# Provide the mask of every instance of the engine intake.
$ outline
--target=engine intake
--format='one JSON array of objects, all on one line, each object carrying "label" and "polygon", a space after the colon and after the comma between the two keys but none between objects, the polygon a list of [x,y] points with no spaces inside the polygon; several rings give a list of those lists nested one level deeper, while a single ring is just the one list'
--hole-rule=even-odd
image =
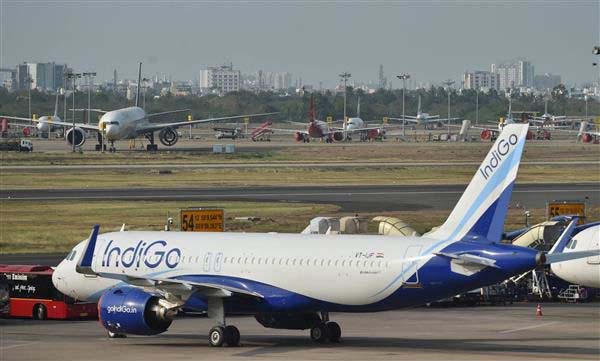
[{"label": "engine intake", "polygon": [[166,331],[171,324],[176,312],[160,304],[161,298],[148,293],[136,288],[130,287],[122,287],[106,291],[102,296],[98,304],[100,323],[109,331],[122,334],[151,335],[159,334]]},{"label": "engine intake", "polygon": [[65,137],[69,145],[73,145],[74,144],[77,146],[81,146],[85,143],[86,139],[86,135],[84,130],[78,127],[77,127],[69,129],[66,133]]},{"label": "engine intake", "polygon": [[295,133],[294,134],[294,139],[299,142],[306,142],[307,138],[304,133],[297,132]]},{"label": "engine intake", "polygon": [[343,132],[335,132],[332,137],[333,139],[334,140],[339,142],[345,140],[345,136]]},{"label": "engine intake", "polygon": [[278,329],[285,329],[304,330],[312,327],[321,321],[320,316],[316,313],[309,313],[262,313],[255,316],[256,320],[264,327]]},{"label": "engine intake", "polygon": [[159,138],[162,144],[166,146],[172,146],[176,144],[178,140],[178,135],[175,129],[171,128],[163,128],[159,133]]}]

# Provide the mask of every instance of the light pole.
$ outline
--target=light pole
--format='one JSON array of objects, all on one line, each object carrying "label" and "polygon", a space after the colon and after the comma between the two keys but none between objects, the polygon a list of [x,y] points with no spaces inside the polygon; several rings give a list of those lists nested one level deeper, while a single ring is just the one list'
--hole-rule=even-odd
[{"label": "light pole", "polygon": [[476,117],[475,124],[478,125],[479,117],[479,110],[478,95],[479,93],[477,87],[476,90]]},{"label": "light pole", "polygon": [[347,81],[351,76],[351,74],[347,72],[345,72],[339,75],[342,79],[344,83],[344,101],[343,110],[344,128],[346,125],[346,105]]},{"label": "light pole", "polygon": [[72,80],[73,99],[72,110],[72,127],[71,134],[72,140],[71,138],[72,144],[72,152],[76,152],[75,137],[75,98],[76,84],[76,80],[77,78],[81,78],[82,74],[80,73],[74,73],[71,72],[67,73],[67,78]]},{"label": "light pole", "polygon": [[88,94],[88,101],[87,120],[87,124],[91,124],[91,78],[97,75],[96,74],[95,72],[85,72],[81,74],[86,78],[86,79]]},{"label": "light pole", "polygon": [[30,120],[31,124],[33,124],[32,120],[31,122],[32,117],[31,102],[31,88],[33,81],[29,72],[27,73],[27,77],[28,95],[28,117]]},{"label": "light pole", "polygon": [[446,81],[442,83],[447,86],[448,105],[447,118],[447,130],[448,136],[450,133],[450,87],[456,82],[452,80],[446,80]]},{"label": "light pole", "polygon": [[588,120],[588,100],[589,96],[587,94],[584,96],[585,104],[585,119]]},{"label": "light pole", "polygon": [[402,135],[405,136],[405,99],[406,79],[410,79],[410,75],[406,73],[403,74],[399,75],[398,74],[397,78],[402,80],[403,81],[402,102]]},{"label": "light pole", "polygon": [[145,111],[146,103],[146,98],[147,82],[151,79],[145,78],[142,79],[143,85],[142,89],[143,93],[143,108]]}]

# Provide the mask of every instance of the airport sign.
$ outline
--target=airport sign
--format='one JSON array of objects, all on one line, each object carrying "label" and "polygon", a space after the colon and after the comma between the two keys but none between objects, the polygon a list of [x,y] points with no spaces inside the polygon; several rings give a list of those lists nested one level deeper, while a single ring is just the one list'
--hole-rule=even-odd
[{"label": "airport sign", "polygon": [[576,215],[580,217],[578,223],[579,224],[583,224],[585,219],[585,202],[575,201],[554,201],[547,203],[547,219],[563,215],[565,216],[570,215]]},{"label": "airport sign", "polygon": [[190,232],[224,232],[224,210],[221,208],[191,208],[189,209],[182,209],[180,212],[180,227],[181,231]]}]

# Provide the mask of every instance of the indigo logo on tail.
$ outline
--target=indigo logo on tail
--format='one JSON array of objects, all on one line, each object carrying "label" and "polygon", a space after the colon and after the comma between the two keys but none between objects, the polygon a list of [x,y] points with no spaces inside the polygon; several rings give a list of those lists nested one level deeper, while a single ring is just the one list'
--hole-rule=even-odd
[{"label": "indigo logo on tail", "polygon": [[498,141],[496,149],[491,152],[492,156],[489,160],[486,165],[481,167],[479,171],[486,180],[494,173],[495,169],[499,166],[503,159],[510,151],[512,146],[516,145],[518,141],[518,137],[516,134],[512,134],[506,139],[501,139]]}]

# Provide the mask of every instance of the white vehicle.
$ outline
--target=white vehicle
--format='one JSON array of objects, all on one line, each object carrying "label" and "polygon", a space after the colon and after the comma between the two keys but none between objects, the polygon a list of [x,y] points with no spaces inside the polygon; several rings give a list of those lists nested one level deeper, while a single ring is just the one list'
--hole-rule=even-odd
[{"label": "white vehicle", "polygon": [[498,282],[544,264],[600,254],[600,251],[573,252],[567,255],[550,255],[528,248],[499,243],[525,141],[527,125],[508,125],[495,143],[445,223],[433,232],[421,237],[362,235],[343,235],[333,236],[314,234],[150,232],[128,231],[99,234],[99,226],[95,226],[89,238],[79,243],[53,273],[53,282],[60,291],[74,298],[98,301],[100,321],[112,338],[128,334],[155,335],[166,331],[178,311],[184,307],[205,310],[215,326],[209,331],[210,346],[238,345],[241,336],[236,326],[226,324],[227,314],[251,314],[265,327],[283,329],[310,329],[310,338],[319,342],[340,340],[341,326],[329,319],[329,312],[376,312],[420,305]]},{"label": "white vehicle", "polygon": [[[554,274],[560,278],[570,283],[582,286],[589,287],[600,288],[600,255],[557,263],[551,265],[551,269]],[[583,230],[574,236],[564,245],[564,249],[560,249],[562,245],[557,245],[553,251],[569,254],[569,253],[596,249],[600,249],[600,224]]]},{"label": "white vehicle", "polygon": [[74,124],[53,119],[50,123],[71,128],[65,134],[66,141],[71,145],[82,146],[86,140],[86,131],[93,131],[98,133],[98,144],[96,149],[100,150],[104,145],[103,137],[110,142],[109,151],[115,151],[114,142],[119,140],[132,139],[142,136],[146,137],[150,144],[147,145],[147,150],[157,150],[157,145],[154,141],[154,133],[158,132],[159,139],[164,146],[172,146],[176,144],[179,136],[176,129],[183,126],[189,126],[194,124],[210,122],[227,119],[232,119],[273,114],[272,113],[244,115],[165,123],[151,123],[151,118],[167,114],[185,112],[189,110],[187,109],[148,114],[139,106],[142,63],[139,62],[138,83],[135,106],[111,111],[105,111],[97,109],[92,110],[103,114],[97,125],[85,124]]},{"label": "white vehicle", "polygon": [[33,150],[33,143],[28,139],[21,139],[19,149],[19,151],[32,152]]}]

